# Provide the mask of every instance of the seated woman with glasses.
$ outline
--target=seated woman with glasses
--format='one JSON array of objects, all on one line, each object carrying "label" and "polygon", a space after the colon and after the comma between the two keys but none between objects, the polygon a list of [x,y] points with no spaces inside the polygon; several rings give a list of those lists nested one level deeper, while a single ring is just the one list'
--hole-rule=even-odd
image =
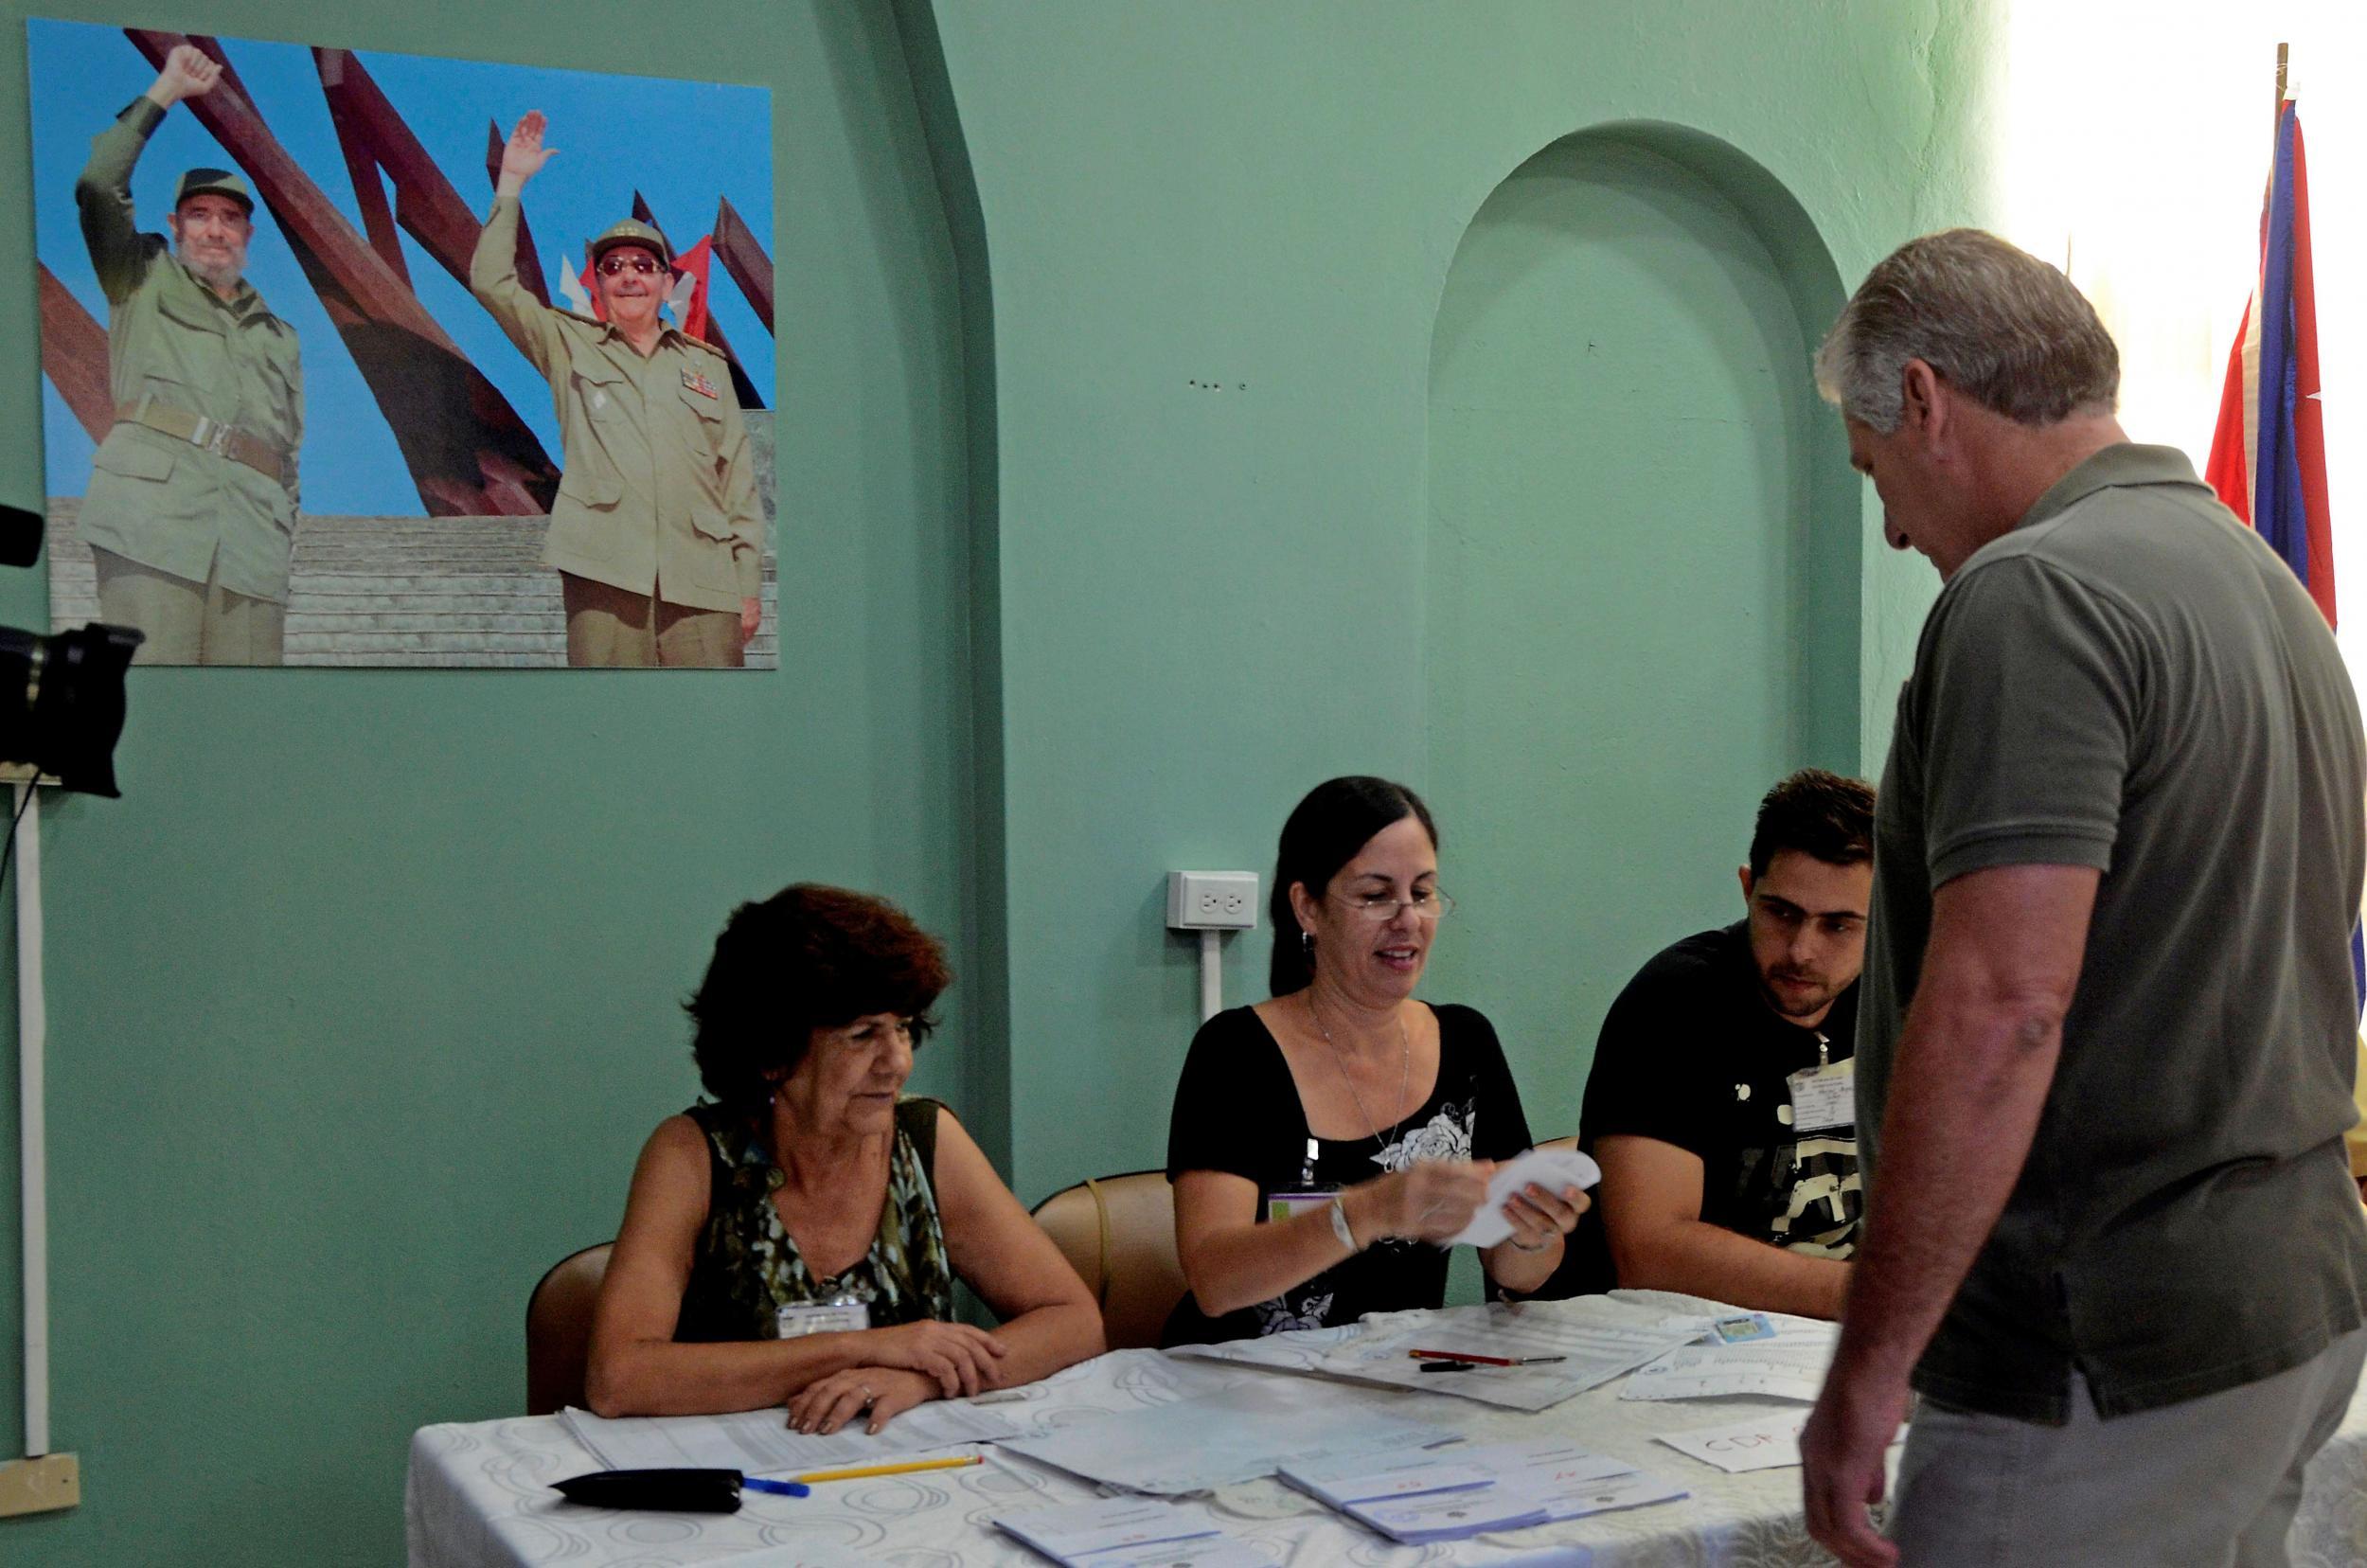
[{"label": "seated woman with glasses", "polygon": [[[1411,789],[1379,778],[1351,775],[1321,784],[1294,809],[1282,831],[1271,903],[1275,937],[1269,1001],[1218,1014],[1194,1038],[1174,1101],[1169,1146],[1179,1255],[1190,1290],[1166,1325],[1166,1344],[1201,1343],[1353,1322],[1364,1312],[1441,1306],[1449,1263],[1441,1244],[1464,1229],[1484,1203],[1493,1164],[1527,1149],[1531,1133],[1494,1030],[1473,1008],[1414,1000],[1438,923],[1453,902],[1438,890],[1437,835],[1429,811]],[[1481,1254],[1489,1279],[1507,1291],[1533,1291],[1553,1273],[1588,1198],[1575,1187],[1551,1193],[1532,1184],[1504,1204],[1512,1237]]]},{"label": "seated woman with glasses", "polygon": [[[692,1053],[711,1099],[660,1124],[642,1151],[595,1316],[587,1373],[587,1399],[600,1416],[719,1413],[784,1404],[795,1431],[829,1433],[861,1417],[872,1433],[913,1405],[1029,1382],[1104,1349],[1100,1312],[1080,1278],[1015,1199],[953,1115],[934,1100],[901,1096],[932,1005],[952,980],[940,944],[883,899],[802,883],[737,910],[719,937],[703,983],[685,1006],[696,1023]],[[953,1279],[962,1278],[1002,1321],[992,1333],[954,1320]]]}]

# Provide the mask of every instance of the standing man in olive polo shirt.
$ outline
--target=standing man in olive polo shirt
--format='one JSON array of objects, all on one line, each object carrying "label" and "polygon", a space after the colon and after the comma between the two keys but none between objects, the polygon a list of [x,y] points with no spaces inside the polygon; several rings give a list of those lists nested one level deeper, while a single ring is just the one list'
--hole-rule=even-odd
[{"label": "standing man in olive polo shirt", "polygon": [[[1987,234],[1963,229],[1912,241],[1873,270],[1818,354],[1819,385],[1842,410],[1855,464],[1875,481],[1889,543],[1926,554],[1944,579],[1902,696],[1876,813],[1874,882],[1857,1055],[1866,1210],[1833,1367],[1803,1439],[1808,1528],[1847,1563],[2282,1564],[2305,1464],[2340,1422],[2360,1372],[2367,1230],[2346,1160],[2358,1009],[2346,945],[2367,861],[2367,766],[2358,708],[2325,621],[2280,559],[2225,510],[2175,449],[2129,445],[2114,416],[2118,353],[2089,305],[2057,271]],[[1865,1506],[1884,1491],[1883,1452],[1908,1411],[1910,1383],[1922,1394],[1902,1461],[1890,1541],[1873,1534]]]},{"label": "standing man in olive polo shirt", "polygon": [[590,258],[604,321],[545,306],[518,282],[515,261],[522,187],[557,151],[543,145],[546,117],[538,110],[523,116],[505,147],[492,210],[472,258],[471,289],[550,383],[561,429],[564,474],[551,512],[543,560],[561,572],[571,666],[739,666],[758,621],[763,518],[748,442],[725,362],[719,351],[666,324],[658,313],[671,283],[669,249],[657,229],[628,220],[591,241]]},{"label": "standing man in olive polo shirt", "polygon": [[110,378],[116,419],[98,449],[78,525],[95,558],[101,618],[144,632],[139,663],[278,664],[281,660],[298,491],[296,462],[304,418],[297,336],[243,279],[255,205],[244,179],[223,169],[189,169],[177,181],[170,240],[136,231],[129,183],[137,159],[171,105],[212,90],[222,66],[192,45],[174,46],[154,83],[99,135],[75,189],[85,241],[109,309]]}]

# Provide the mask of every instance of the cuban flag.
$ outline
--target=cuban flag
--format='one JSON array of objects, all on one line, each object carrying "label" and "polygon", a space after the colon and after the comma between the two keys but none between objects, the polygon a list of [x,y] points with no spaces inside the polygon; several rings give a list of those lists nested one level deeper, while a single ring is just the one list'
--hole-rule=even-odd
[{"label": "cuban flag", "polygon": [[[2292,568],[2332,627],[2338,616],[2325,462],[2304,140],[2296,104],[2289,98],[2279,106],[2271,170],[2261,226],[2261,271],[2231,359],[2205,477],[2231,510],[2252,526]],[[2351,947],[2356,989],[2367,1001],[2367,941],[2355,926]]]},{"label": "cuban flag", "polygon": [[2261,271],[2231,359],[2205,478],[2233,511],[2256,529],[2303,581],[2331,626],[2338,616],[2324,451],[2304,141],[2295,102],[2287,99],[2278,113],[2272,169],[2262,219]]}]

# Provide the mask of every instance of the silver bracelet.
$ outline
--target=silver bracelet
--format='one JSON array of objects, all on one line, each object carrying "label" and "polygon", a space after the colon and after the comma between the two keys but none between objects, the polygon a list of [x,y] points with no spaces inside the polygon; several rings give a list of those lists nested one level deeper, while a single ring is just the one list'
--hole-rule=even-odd
[{"label": "silver bracelet", "polygon": [[1360,1253],[1362,1249],[1355,1238],[1346,1217],[1343,1201],[1335,1195],[1329,1206],[1330,1222],[1335,1237],[1352,1253]]}]

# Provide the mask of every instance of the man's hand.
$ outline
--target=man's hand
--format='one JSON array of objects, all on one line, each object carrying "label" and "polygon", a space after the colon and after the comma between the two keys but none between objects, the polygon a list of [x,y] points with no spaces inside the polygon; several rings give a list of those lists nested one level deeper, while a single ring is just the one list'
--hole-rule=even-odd
[{"label": "man's hand", "polygon": [[185,98],[201,97],[212,90],[222,76],[222,66],[193,45],[175,45],[169,52],[160,74],[145,96],[166,110]]},{"label": "man's hand", "polygon": [[498,196],[516,196],[527,181],[540,171],[559,150],[544,147],[543,138],[548,121],[541,110],[532,110],[521,118],[504,147],[496,187]]},{"label": "man's hand", "polygon": [[759,627],[761,616],[760,599],[754,597],[742,597],[739,617],[739,625],[743,645],[754,638]]},{"label": "man's hand", "polygon": [[1851,1568],[1889,1568],[1899,1560],[1896,1546],[1875,1532],[1867,1514],[1867,1506],[1881,1500],[1886,1488],[1885,1453],[1906,1415],[1911,1395],[1906,1380],[1860,1370],[1845,1352],[1833,1363],[1817,1404],[1800,1436],[1806,1524],[1811,1537]]}]

